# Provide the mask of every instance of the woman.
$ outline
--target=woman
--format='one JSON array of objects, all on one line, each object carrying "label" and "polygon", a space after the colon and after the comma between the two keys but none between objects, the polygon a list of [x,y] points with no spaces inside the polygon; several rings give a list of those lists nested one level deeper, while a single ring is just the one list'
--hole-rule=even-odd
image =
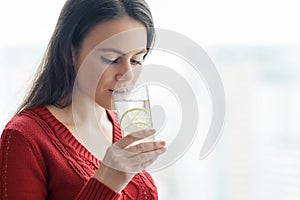
[{"label": "woman", "polygon": [[[130,145],[137,140],[153,135],[155,130],[145,130],[134,133],[122,138],[115,114],[111,110],[111,98],[114,86],[121,81],[128,81],[122,78],[125,73],[140,65],[150,49],[154,39],[153,23],[150,11],[145,2],[141,0],[68,0],[62,10],[55,29],[40,67],[30,91],[27,97],[17,112],[16,116],[7,124],[1,136],[0,160],[1,176],[0,199],[28,199],[32,200],[51,199],[157,199],[157,190],[151,177],[144,169],[152,163],[161,154],[165,151],[165,141],[159,141]],[[85,104],[89,99],[93,99],[96,104],[95,110],[102,134],[113,143],[104,153],[104,157],[102,161],[96,158],[84,145],[77,131],[77,127],[86,127],[89,118],[85,118]],[[93,75],[93,71],[86,73],[79,73],[87,63],[92,64],[85,60],[94,52],[98,52],[92,68],[96,70],[97,65],[102,70],[99,78],[94,96],[88,89],[88,76]],[[130,36],[131,40],[122,37],[107,43],[108,39],[120,33],[128,32],[132,30],[140,30],[137,38]],[[72,106],[74,106],[74,99],[79,99],[76,105],[83,108],[77,113],[79,121],[75,121]],[[111,44],[110,48],[106,48],[94,50],[99,44]],[[138,41],[136,45],[131,46],[131,41]],[[76,84],[76,93],[72,92]],[[122,156],[127,156],[125,160]]]}]

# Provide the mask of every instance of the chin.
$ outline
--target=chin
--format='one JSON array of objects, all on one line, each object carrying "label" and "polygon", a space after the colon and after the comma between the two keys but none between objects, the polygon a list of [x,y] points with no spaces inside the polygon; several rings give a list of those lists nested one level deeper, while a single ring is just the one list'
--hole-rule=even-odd
[{"label": "chin", "polygon": [[105,108],[107,110],[113,110],[113,106],[109,105],[107,106],[103,106],[103,108]]},{"label": "chin", "polygon": [[99,102],[101,101],[96,101],[96,104],[101,107],[107,110],[113,110],[113,102],[112,101],[102,102],[104,101]]}]

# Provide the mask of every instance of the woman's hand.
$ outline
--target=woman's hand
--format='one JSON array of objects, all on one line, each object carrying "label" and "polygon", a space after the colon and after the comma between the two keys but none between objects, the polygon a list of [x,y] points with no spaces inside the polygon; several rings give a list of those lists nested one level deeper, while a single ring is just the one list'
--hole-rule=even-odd
[{"label": "woman's hand", "polygon": [[100,167],[94,176],[101,182],[117,192],[122,191],[130,181],[135,174],[143,170],[157,159],[159,155],[165,152],[165,141],[160,141],[148,142],[131,145],[133,143],[144,138],[146,138],[154,134],[156,130],[151,129],[134,132],[128,135],[123,138],[117,142],[111,145],[107,150],[103,160]]}]

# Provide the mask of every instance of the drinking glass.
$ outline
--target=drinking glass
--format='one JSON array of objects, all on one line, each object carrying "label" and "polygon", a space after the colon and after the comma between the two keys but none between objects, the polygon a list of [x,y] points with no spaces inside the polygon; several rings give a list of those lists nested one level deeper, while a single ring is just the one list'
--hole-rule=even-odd
[{"label": "drinking glass", "polygon": [[[120,88],[113,90],[113,97],[114,105],[116,109],[121,130],[123,137],[130,133],[135,132],[140,130],[153,128],[152,118],[151,114],[148,87],[146,84],[141,86],[133,86]],[[135,144],[137,143],[153,141],[155,136],[151,136],[144,139],[142,139],[134,143]]]}]

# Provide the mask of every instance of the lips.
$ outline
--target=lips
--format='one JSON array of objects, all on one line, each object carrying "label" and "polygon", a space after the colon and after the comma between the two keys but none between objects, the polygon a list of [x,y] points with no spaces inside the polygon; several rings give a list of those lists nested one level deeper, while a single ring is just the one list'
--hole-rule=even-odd
[{"label": "lips", "polygon": [[127,92],[131,90],[132,90],[132,88],[133,86],[124,85],[124,86],[113,89],[108,89],[109,92],[115,92],[113,91],[118,92]]}]

